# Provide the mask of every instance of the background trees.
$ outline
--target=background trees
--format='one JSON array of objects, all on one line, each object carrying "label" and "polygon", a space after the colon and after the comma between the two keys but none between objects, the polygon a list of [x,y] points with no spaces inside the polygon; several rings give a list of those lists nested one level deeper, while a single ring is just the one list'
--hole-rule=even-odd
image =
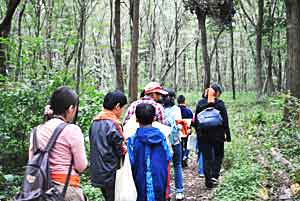
[{"label": "background trees", "polygon": [[[99,89],[117,88],[121,90],[128,91],[132,100],[136,98],[139,90],[150,80],[154,80],[164,83],[166,87],[173,87],[177,90],[198,91],[199,95],[203,89],[213,82],[221,83],[225,89],[230,91],[251,90],[255,89],[257,93],[257,101],[261,99],[266,92],[269,96],[277,90],[287,89],[289,75],[286,29],[286,3],[276,0],[262,0],[255,2],[245,0],[235,1],[217,1],[182,0],[164,1],[137,0],[123,1],[115,0],[96,2],[86,0],[70,1],[66,0],[32,1],[24,1],[18,6],[18,1],[6,1],[2,0],[0,9],[1,27],[11,21],[11,34],[8,41],[3,34],[1,41],[1,71],[5,79],[22,81],[40,79],[48,79],[54,76],[62,76],[65,83],[74,78],[77,90],[90,86],[95,86]],[[233,30],[231,34],[231,23]]]}]

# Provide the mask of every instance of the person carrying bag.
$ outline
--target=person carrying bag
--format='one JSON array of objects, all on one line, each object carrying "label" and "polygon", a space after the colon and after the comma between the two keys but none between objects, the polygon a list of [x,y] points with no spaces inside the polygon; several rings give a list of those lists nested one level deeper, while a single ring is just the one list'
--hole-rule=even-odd
[{"label": "person carrying bag", "polygon": [[120,169],[116,172],[115,192],[115,201],[133,201],[137,200],[137,192],[135,184],[133,179],[131,167],[129,158],[128,154],[126,154]]},{"label": "person carrying bag", "polygon": [[77,125],[70,123],[75,121],[77,114],[79,102],[79,98],[75,92],[67,87],[62,86],[56,89],[51,96],[49,104],[45,111],[46,121],[33,130],[30,138],[29,157],[29,161],[27,165],[23,184],[22,192],[18,193],[15,198],[16,201],[48,201],[52,200],[61,201],[85,201],[84,196],[80,186],[80,178],[78,172],[84,171],[88,164],[85,151],[84,142],[84,138],[80,128]]}]

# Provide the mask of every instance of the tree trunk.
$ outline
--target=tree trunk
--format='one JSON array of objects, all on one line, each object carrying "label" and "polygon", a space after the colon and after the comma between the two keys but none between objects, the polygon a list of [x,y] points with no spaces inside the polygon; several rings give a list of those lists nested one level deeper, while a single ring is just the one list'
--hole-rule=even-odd
[{"label": "tree trunk", "polygon": [[280,92],[282,88],[282,63],[281,52],[282,51],[278,50],[278,66],[279,64],[278,71],[278,79],[277,86],[277,90]]},{"label": "tree trunk", "polygon": [[201,33],[201,38],[202,54],[204,65],[204,82],[203,89],[209,88],[210,84],[211,75],[210,68],[209,58],[207,46],[207,39],[206,20],[206,14],[202,13],[201,11],[197,10],[196,13],[198,21],[198,26]]},{"label": "tree trunk", "polygon": [[182,82],[183,80],[182,86],[185,92],[186,90],[187,92],[187,88],[186,81],[187,83],[186,74],[186,51],[183,56],[183,78]]},{"label": "tree trunk", "polygon": [[218,42],[216,42],[215,51],[215,57],[216,67],[217,79],[217,83],[221,85],[222,86],[221,74],[220,71],[219,56]]},{"label": "tree trunk", "polygon": [[234,39],[233,30],[233,26],[231,23],[230,27],[230,31],[231,45],[231,59],[230,63],[231,69],[231,73],[232,89],[233,97],[234,101],[236,99],[235,88],[235,79],[234,64]]},{"label": "tree trunk", "polygon": [[139,38],[139,9],[140,1],[138,0],[131,0],[131,13],[130,11],[132,24],[131,43],[130,66],[129,89],[129,94],[130,100],[131,102],[136,100],[137,99],[138,83],[138,58]]},{"label": "tree trunk", "polygon": [[274,2],[275,1],[272,1],[269,6],[269,10],[270,28],[270,33],[268,33],[268,44],[269,42],[267,49],[267,61],[268,65],[267,72],[267,88],[266,86],[267,91],[267,95],[269,96],[274,92],[273,73],[272,74],[273,68],[273,53],[272,48],[273,50],[273,42],[274,18],[274,14],[276,6],[276,1],[274,6],[275,6],[274,10],[272,9]]},{"label": "tree trunk", "polygon": [[178,41],[179,35],[178,14],[178,9],[177,2],[176,0],[174,1],[175,5],[175,43],[174,60],[174,78],[173,82],[174,80],[173,86],[175,93],[177,90],[177,74],[178,68],[177,70],[178,66],[177,68],[178,62],[176,61],[178,61],[177,57],[178,51]]},{"label": "tree trunk", "polygon": [[114,55],[116,67],[116,81],[117,87],[115,87],[123,92],[124,92],[123,76],[122,63],[121,41],[121,32],[120,13],[120,0],[115,0],[115,16],[114,20],[115,28],[115,52],[114,50],[115,55]]},{"label": "tree trunk", "polygon": [[196,40],[195,49],[195,65],[196,73],[197,85],[197,89],[199,90],[201,89],[200,85],[201,87],[200,80],[200,75],[198,63],[198,53],[199,39]]},{"label": "tree trunk", "polygon": [[76,91],[79,95],[80,91],[80,85],[82,77],[83,76],[81,72],[82,72],[83,59],[84,55],[83,56],[84,48],[84,43],[85,39],[84,38],[85,36],[84,31],[85,33],[86,17],[86,8],[84,4],[85,3],[82,3],[79,8],[80,9],[79,13],[80,17],[80,21],[78,33],[78,38],[79,44],[77,52],[77,57],[76,82]]},{"label": "tree trunk", "polygon": [[22,61],[22,42],[23,44],[22,37],[22,20],[23,16],[26,6],[27,1],[25,1],[21,10],[19,14],[18,21],[18,43],[19,41],[18,47],[17,60],[17,64],[15,72],[15,81],[18,81],[19,75],[21,71]]},{"label": "tree trunk", "polygon": [[10,33],[12,21],[13,16],[16,10],[16,9],[20,2],[20,0],[9,0],[7,5],[7,9],[6,14],[1,23],[0,24],[0,38],[2,38],[0,41],[0,74],[4,76],[8,75],[7,74],[7,49],[6,38],[7,40]]},{"label": "tree trunk", "polygon": [[264,18],[264,0],[259,0],[258,3],[259,11],[258,20],[256,28],[256,84],[257,98],[257,102],[260,102],[261,100],[263,84],[262,77],[262,60],[261,56],[262,42],[262,35]]},{"label": "tree trunk", "polygon": [[[51,42],[52,32],[53,11],[54,5],[54,0],[48,0],[48,3],[46,9],[46,52],[47,64],[49,68],[51,68],[53,67],[52,56]],[[46,7],[46,4],[45,5]]]},{"label": "tree trunk", "polygon": [[300,56],[299,58],[300,52],[300,11],[299,13],[300,7],[300,1],[290,0],[285,0],[286,7],[287,23],[287,32],[288,54],[288,65],[289,73],[287,78],[289,81],[287,86],[291,93],[291,95],[300,98]]},{"label": "tree trunk", "polygon": [[[149,78],[151,81],[155,81],[156,79],[156,12],[157,4],[156,0],[153,0],[154,6],[153,10],[153,14],[151,22],[151,26],[150,41],[150,52],[151,54],[150,69],[151,67],[150,71]],[[149,3],[151,2],[150,0]]]}]

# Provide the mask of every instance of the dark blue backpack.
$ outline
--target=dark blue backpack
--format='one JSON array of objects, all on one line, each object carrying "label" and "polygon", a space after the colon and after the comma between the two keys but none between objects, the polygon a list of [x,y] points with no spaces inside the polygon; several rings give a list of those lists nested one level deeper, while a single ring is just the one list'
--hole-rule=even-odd
[{"label": "dark blue backpack", "polygon": [[210,108],[207,108],[203,111],[198,114],[197,117],[197,118],[199,125],[200,128],[205,128],[203,129],[209,128],[218,127],[223,125],[223,119],[221,115],[219,110],[218,110],[213,107],[208,107]]}]

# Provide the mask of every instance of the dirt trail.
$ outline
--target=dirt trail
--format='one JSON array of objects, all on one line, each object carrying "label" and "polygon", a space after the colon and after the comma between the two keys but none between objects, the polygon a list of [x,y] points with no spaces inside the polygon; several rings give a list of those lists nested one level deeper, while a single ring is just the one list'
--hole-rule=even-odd
[{"label": "dirt trail", "polygon": [[[197,157],[195,153],[190,153],[190,158],[188,163],[188,167],[184,168],[184,177],[185,201],[209,201],[213,199],[211,198],[214,190],[209,190],[205,187],[204,178],[199,177],[197,169],[198,168],[197,163]],[[171,186],[172,188],[172,193],[175,189],[174,184],[174,180],[172,179],[171,178],[172,182]],[[175,195],[173,194],[173,196],[172,201],[175,201]]]}]

